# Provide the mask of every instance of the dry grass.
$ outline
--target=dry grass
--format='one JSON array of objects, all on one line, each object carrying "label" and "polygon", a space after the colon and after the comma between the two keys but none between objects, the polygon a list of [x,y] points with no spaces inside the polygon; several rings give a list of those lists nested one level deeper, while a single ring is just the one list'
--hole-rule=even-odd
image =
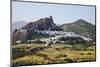
[{"label": "dry grass", "polygon": [[68,63],[77,62],[90,61],[94,61],[96,60],[95,53],[95,45],[93,46],[88,47],[84,50],[74,50],[72,49],[72,45],[68,45],[58,44],[59,45],[55,44],[49,47],[44,47],[42,43],[41,46],[38,44],[33,44],[35,45],[31,44],[22,44],[20,45],[16,45],[12,46],[13,52],[13,60],[12,58],[13,65],[31,65],[40,64],[44,64],[59,63]]}]

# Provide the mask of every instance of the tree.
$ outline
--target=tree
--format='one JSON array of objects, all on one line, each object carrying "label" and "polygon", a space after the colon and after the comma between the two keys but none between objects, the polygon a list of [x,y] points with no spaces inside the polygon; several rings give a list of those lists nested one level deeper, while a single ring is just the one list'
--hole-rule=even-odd
[{"label": "tree", "polygon": [[13,33],[17,32],[19,30],[15,29]]}]

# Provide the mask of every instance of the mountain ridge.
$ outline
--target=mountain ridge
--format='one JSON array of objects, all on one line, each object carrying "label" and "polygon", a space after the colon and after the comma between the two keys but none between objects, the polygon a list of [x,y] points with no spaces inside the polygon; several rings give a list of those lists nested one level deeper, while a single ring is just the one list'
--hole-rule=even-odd
[{"label": "mountain ridge", "polygon": [[16,30],[14,29],[19,29],[28,23],[24,21],[17,21],[13,23],[12,26],[12,31]]},{"label": "mountain ridge", "polygon": [[63,24],[59,26],[58,26],[54,23],[53,18],[51,15],[50,17],[48,17],[42,18],[36,21],[32,22],[30,22],[19,29],[20,30],[27,30],[29,35],[32,35],[34,30],[38,30],[42,31],[46,30],[53,31],[61,31],[70,32],[74,32],[80,35],[90,38],[95,39],[96,35],[95,37],[95,26],[93,24],[89,23],[86,21],[82,19],[79,19],[73,22],[74,23]]},{"label": "mountain ridge", "polygon": [[28,23],[28,24],[21,28],[22,29],[27,29],[40,30],[60,30],[60,29],[54,22],[52,16],[49,17],[43,18],[42,18],[36,21]]},{"label": "mountain ridge", "polygon": [[[72,23],[65,24],[61,25],[61,28],[65,31],[70,32],[74,32],[81,35],[94,39],[93,38],[95,38],[95,25],[92,24],[82,19],[79,19],[77,20]],[[92,37],[92,36],[93,36],[94,37]]]}]

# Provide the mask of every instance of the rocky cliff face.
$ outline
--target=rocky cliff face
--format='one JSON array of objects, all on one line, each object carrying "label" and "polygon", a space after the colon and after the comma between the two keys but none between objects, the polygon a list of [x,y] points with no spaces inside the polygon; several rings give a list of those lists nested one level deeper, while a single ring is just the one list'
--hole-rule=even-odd
[{"label": "rocky cliff face", "polygon": [[62,30],[60,27],[56,26],[56,25],[53,20],[52,16],[44,18],[38,20],[34,22],[31,22],[19,29],[14,31],[12,35],[12,39],[13,43],[14,43],[19,40],[23,42],[25,42],[25,40],[28,40],[33,39],[31,38],[36,35],[34,35],[34,30],[41,30],[39,31],[43,30],[41,31],[46,30],[50,30],[51,31],[58,30],[56,31]]},{"label": "rocky cliff face", "polygon": [[23,27],[21,28],[24,29],[28,29],[41,30],[55,30],[57,26],[56,25],[53,20],[52,16],[44,18],[38,20],[34,22],[30,22],[30,23]]},{"label": "rocky cliff face", "polygon": [[[43,30],[54,31],[63,31],[70,32],[74,32],[81,35],[92,39],[95,40],[95,36],[96,38],[95,33],[95,25],[93,25],[84,20],[81,19],[76,21],[72,23],[66,24],[60,25],[62,26],[57,26],[54,22],[52,16],[44,18],[43,18],[36,21],[35,22],[31,22],[19,29],[14,31],[12,35],[12,39],[13,43],[14,43],[19,40],[25,43],[27,40],[31,40],[36,37],[37,38],[40,36],[36,34],[38,33],[33,32],[36,30],[45,31]],[[44,36],[46,35],[42,35],[41,37]]]}]

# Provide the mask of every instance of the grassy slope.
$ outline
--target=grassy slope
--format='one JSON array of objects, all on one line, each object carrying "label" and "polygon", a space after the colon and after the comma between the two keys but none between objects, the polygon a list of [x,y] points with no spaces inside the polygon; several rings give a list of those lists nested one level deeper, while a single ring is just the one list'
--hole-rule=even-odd
[{"label": "grassy slope", "polygon": [[57,45],[56,44],[51,46],[52,47],[44,47],[41,43],[41,48],[40,45],[36,44],[35,45],[31,44],[26,44],[28,45],[18,45],[12,46],[13,54],[13,58],[12,56],[13,60],[12,61],[14,65],[25,65],[40,64],[44,64],[59,63],[67,63],[76,62],[91,61],[95,61],[96,57],[95,59],[95,46],[88,47],[84,50],[78,50],[72,49],[72,46],[70,45],[65,45],[61,44]]}]

